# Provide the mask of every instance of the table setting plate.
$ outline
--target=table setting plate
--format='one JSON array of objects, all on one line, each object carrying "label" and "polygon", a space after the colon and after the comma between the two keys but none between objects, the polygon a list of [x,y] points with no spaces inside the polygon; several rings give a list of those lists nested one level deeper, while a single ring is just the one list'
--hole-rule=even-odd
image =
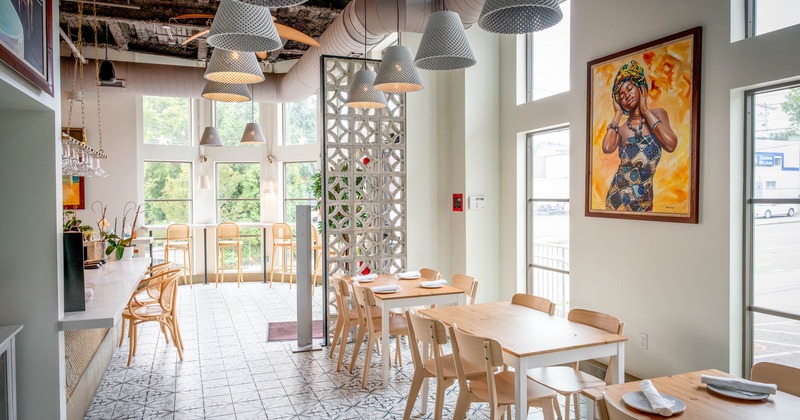
[{"label": "table setting plate", "polygon": [[367,283],[374,282],[375,280],[375,278],[370,278],[372,279],[367,279],[353,280],[357,283]]},{"label": "table setting plate", "polygon": [[736,399],[749,400],[754,401],[763,400],[768,398],[770,394],[765,393],[761,393],[742,391],[710,384],[707,384],[707,387],[712,393]]},{"label": "table setting plate", "polygon": [[409,275],[399,274],[398,277],[399,279],[404,280],[416,280],[421,278],[421,275],[417,276],[418,275]]},{"label": "table setting plate", "polygon": [[427,285],[420,285],[421,288],[425,288],[432,289],[444,287],[444,284],[440,284],[442,285],[433,285],[435,286]]},{"label": "table setting plate", "polygon": [[[641,391],[632,391],[623,395],[623,401],[627,406],[646,413],[657,414],[653,409],[649,402]],[[659,393],[662,397],[672,404],[671,408],[674,416],[686,410],[686,406],[684,402],[677,398],[668,394],[663,393]]]},{"label": "table setting plate", "polygon": [[388,290],[384,291],[374,290],[373,288],[373,292],[377,294],[389,294],[398,292],[401,290]]}]

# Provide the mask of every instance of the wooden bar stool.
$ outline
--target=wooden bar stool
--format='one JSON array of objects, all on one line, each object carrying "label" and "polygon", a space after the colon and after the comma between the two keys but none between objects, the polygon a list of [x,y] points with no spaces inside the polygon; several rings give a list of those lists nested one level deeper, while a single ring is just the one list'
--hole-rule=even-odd
[{"label": "wooden bar stool", "polygon": [[224,284],[224,276],[225,272],[224,261],[224,252],[225,248],[234,248],[237,252],[237,286],[239,286],[243,280],[242,267],[242,244],[239,233],[239,228],[236,223],[228,222],[218,224],[216,231],[216,250],[217,266],[215,280],[215,288],[221,280]]},{"label": "wooden bar stool", "polygon": [[[270,275],[270,287],[272,287],[273,277],[277,270],[281,275],[281,282],[283,282],[284,274],[289,274],[289,286],[291,290],[292,276],[294,269],[294,262],[293,258],[295,243],[293,239],[291,226],[285,223],[275,223],[272,227],[273,244],[272,255],[272,269]],[[276,255],[279,249],[281,252],[281,265],[277,264]],[[290,262],[288,272],[286,268],[286,254],[287,248]]]},{"label": "wooden bar stool", "polygon": [[172,224],[167,227],[166,234],[166,239],[164,261],[169,263],[169,253],[171,250],[183,252],[183,265],[178,267],[182,270],[183,284],[187,283],[186,271],[189,275],[188,282],[191,288],[193,283],[192,274],[191,244],[190,233],[190,227],[185,224]]},{"label": "wooden bar stool", "polygon": [[317,280],[318,276],[321,276],[321,261],[322,251],[323,247],[318,234],[316,227],[312,226],[312,250],[315,255],[315,262],[313,267],[312,282],[312,296],[314,295],[317,284]]}]

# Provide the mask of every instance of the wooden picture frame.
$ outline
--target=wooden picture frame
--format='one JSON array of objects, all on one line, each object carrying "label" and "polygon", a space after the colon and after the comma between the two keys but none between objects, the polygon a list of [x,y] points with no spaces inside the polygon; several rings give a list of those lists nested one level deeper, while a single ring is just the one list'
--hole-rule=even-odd
[{"label": "wooden picture frame", "polygon": [[702,27],[697,27],[590,61],[587,65],[587,144],[585,216],[687,223],[698,223],[700,100]]},{"label": "wooden picture frame", "polygon": [[34,0],[22,1],[0,0],[0,13],[3,17],[4,31],[0,31],[0,60],[32,83],[51,96],[54,96],[53,75],[53,37],[52,18],[53,0]]},{"label": "wooden picture frame", "polygon": [[62,178],[62,191],[63,195],[62,200],[63,208],[74,210],[78,209],[82,210],[85,209],[85,181],[84,177],[64,175]]}]

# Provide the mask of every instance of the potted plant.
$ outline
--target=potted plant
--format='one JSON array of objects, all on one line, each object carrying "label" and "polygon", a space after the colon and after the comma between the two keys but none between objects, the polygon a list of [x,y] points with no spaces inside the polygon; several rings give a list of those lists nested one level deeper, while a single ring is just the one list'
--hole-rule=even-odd
[{"label": "potted plant", "polygon": [[115,257],[118,261],[129,260],[132,258],[134,252],[134,248],[131,243],[132,239],[131,237],[123,239],[113,233],[109,233],[106,238],[108,245],[105,251],[105,255],[109,255],[113,252],[115,253]]}]

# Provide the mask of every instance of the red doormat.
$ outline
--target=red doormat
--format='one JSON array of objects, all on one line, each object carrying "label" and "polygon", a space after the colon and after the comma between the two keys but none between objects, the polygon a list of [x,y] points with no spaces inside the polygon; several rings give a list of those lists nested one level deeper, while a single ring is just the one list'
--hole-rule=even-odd
[{"label": "red doormat", "polygon": [[[288,341],[297,340],[297,325],[296,321],[291,321],[287,322],[268,322],[268,335],[267,340],[268,342],[281,341]],[[323,325],[321,320],[312,320],[312,337],[316,339],[322,338],[323,334]]]}]

